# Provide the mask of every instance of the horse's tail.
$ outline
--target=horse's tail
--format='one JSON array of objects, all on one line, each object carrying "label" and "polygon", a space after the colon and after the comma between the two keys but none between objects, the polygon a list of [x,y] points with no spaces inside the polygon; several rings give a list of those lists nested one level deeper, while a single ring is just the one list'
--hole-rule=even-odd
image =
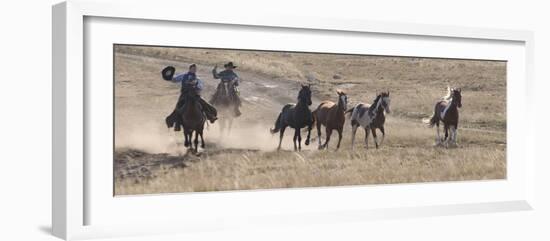
[{"label": "horse's tail", "polygon": [[317,109],[313,111],[312,114],[312,126],[314,126],[317,120],[317,117],[318,109]]},{"label": "horse's tail", "polygon": [[432,128],[439,120],[437,114],[438,104],[436,104],[434,108],[434,111],[431,117],[429,118],[425,118],[423,119],[423,123],[428,125],[428,127]]},{"label": "horse's tail", "polygon": [[345,116],[346,114],[348,118],[351,118],[352,114],[355,109],[355,106],[345,111]]},{"label": "horse's tail", "polygon": [[278,117],[274,124],[274,128],[272,129],[270,129],[271,134],[275,134],[275,133],[279,132],[282,127],[282,116],[283,112],[281,112]]}]

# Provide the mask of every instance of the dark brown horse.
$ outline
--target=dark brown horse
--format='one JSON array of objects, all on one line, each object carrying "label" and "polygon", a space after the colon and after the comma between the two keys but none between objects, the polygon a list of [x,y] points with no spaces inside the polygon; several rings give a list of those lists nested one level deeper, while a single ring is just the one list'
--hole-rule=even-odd
[{"label": "dark brown horse", "polygon": [[284,134],[285,129],[289,126],[295,129],[295,132],[293,140],[294,146],[294,150],[301,150],[301,134],[300,129],[306,127],[308,128],[308,132],[305,144],[309,146],[310,139],[310,135],[313,124],[313,119],[312,114],[309,107],[312,103],[311,98],[311,92],[310,85],[302,85],[301,89],[298,95],[298,104],[288,104],[284,106],[275,123],[275,127],[269,131],[273,134],[280,132],[280,139],[278,147],[278,150],[280,150],[282,141]]},{"label": "dark brown horse", "polygon": [[205,147],[203,136],[203,131],[206,118],[201,110],[201,106],[198,101],[199,96],[197,95],[196,90],[192,89],[185,95],[185,103],[178,111],[181,117],[184,133],[185,141],[184,145],[192,150],[193,150],[193,146],[191,142],[194,133],[195,134],[194,145],[194,151],[198,153],[198,141],[199,135],[201,140],[201,148]]},{"label": "dark brown horse", "polygon": [[229,135],[232,127],[233,121],[237,116],[234,110],[240,106],[240,100],[237,95],[238,95],[238,89],[234,81],[221,81],[218,85],[216,91],[212,97],[210,101],[218,110],[220,117],[219,123],[220,127],[220,136]]},{"label": "dark brown horse", "polygon": [[[457,137],[457,133],[459,118],[459,113],[458,108],[461,108],[462,105],[461,100],[461,89],[453,89],[448,87],[447,91],[447,95],[440,101],[435,104],[433,115],[429,119],[425,119],[424,122],[430,127],[436,126],[437,128],[436,145],[440,145],[444,144],[447,148],[450,145],[456,145]],[[443,140],[440,136],[439,125],[440,120],[444,124],[445,136]],[[449,131],[450,133],[450,139],[449,136]]]},{"label": "dark brown horse", "polygon": [[[337,149],[339,149],[342,137],[342,134],[345,121],[345,112],[347,108],[347,104],[348,100],[347,96],[344,92],[337,90],[338,98],[338,102],[337,104],[331,101],[322,101],[315,111],[313,111],[313,117],[316,124],[317,131],[318,137],[319,149],[328,148],[328,144],[333,130],[337,130],[339,139],[338,140]],[[326,136],[325,144],[321,144],[321,125],[325,126]]]}]

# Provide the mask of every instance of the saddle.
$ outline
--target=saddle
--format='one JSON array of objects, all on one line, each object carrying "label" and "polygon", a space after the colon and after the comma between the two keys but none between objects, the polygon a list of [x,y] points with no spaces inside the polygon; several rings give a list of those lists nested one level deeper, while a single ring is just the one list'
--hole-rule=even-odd
[{"label": "saddle", "polygon": [[218,85],[217,89],[210,102],[213,104],[217,105],[222,104],[220,105],[225,105],[231,103],[238,103],[238,95],[239,95],[237,86],[233,85],[230,81],[223,81],[218,84]]}]

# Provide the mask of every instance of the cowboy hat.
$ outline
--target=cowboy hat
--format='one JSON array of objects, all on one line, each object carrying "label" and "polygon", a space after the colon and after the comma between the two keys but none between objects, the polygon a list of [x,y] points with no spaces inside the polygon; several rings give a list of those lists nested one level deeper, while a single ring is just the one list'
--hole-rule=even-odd
[{"label": "cowboy hat", "polygon": [[163,79],[169,81],[171,81],[175,73],[175,68],[172,66],[168,66],[164,68],[161,73]]},{"label": "cowboy hat", "polygon": [[229,62],[226,64],[224,64],[224,67],[227,68],[229,67],[235,69],[233,68],[237,68],[237,66],[234,66],[233,62]]}]

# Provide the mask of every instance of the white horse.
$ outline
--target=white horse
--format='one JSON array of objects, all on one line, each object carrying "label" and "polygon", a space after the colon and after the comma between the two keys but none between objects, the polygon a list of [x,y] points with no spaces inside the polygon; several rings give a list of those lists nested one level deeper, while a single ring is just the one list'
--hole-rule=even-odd
[{"label": "white horse", "polygon": [[381,142],[379,143],[377,138],[375,129],[377,120],[380,120],[384,114],[384,110],[387,114],[391,112],[390,107],[390,103],[391,101],[389,91],[380,93],[373,102],[372,105],[361,103],[358,104],[351,109],[345,112],[351,114],[350,118],[352,127],[352,150],[354,149],[355,135],[358,127],[360,126],[364,128],[366,133],[365,136],[365,144],[368,149],[368,140],[369,130],[373,129],[372,130],[374,140],[377,148],[383,141],[385,137],[384,132]]}]

